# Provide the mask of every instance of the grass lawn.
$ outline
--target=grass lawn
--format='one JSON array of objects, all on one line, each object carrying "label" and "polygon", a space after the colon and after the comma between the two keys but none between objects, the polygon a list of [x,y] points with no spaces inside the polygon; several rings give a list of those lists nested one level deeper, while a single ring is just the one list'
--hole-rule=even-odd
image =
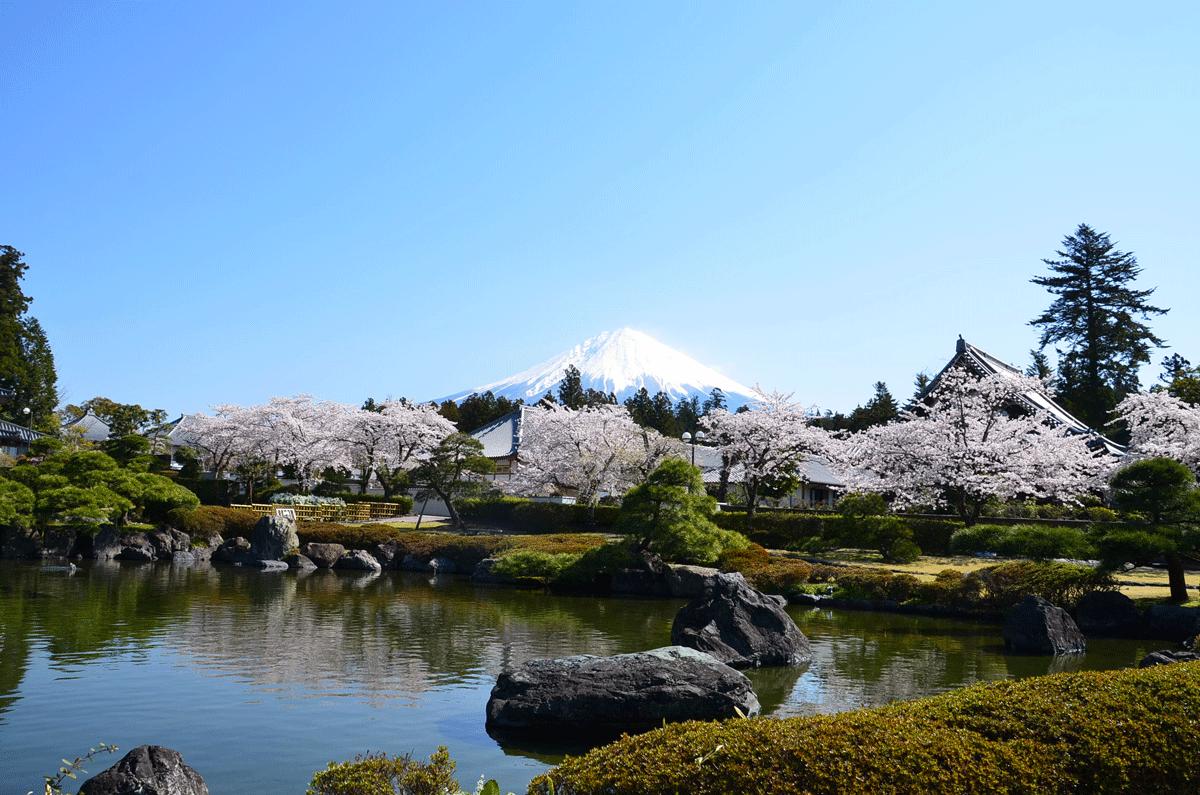
[{"label": "grass lawn", "polygon": [[[877,551],[854,549],[837,549],[827,551],[818,555],[806,556],[884,570],[894,573],[910,574],[922,579],[933,579],[941,570],[952,569],[965,573],[996,564],[1004,559],[977,558],[972,556],[921,556],[917,561],[907,564],[885,563]],[[1168,578],[1165,569],[1142,567],[1129,571],[1113,575],[1120,584],[1120,590],[1133,599],[1151,601],[1165,601],[1169,596]],[[1189,588],[1197,588],[1200,584],[1200,572],[1188,572],[1186,577]],[[791,552],[782,554],[789,556],[799,556]]]}]

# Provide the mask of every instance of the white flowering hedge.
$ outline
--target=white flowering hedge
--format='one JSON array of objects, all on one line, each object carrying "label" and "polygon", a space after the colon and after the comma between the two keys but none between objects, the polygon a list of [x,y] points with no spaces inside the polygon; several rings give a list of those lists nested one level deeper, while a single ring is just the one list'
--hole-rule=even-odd
[{"label": "white flowering hedge", "polygon": [[343,499],[335,497],[325,497],[313,495],[307,495],[284,493],[276,493],[271,496],[270,501],[275,504],[294,505],[330,506],[343,507],[347,504]]}]

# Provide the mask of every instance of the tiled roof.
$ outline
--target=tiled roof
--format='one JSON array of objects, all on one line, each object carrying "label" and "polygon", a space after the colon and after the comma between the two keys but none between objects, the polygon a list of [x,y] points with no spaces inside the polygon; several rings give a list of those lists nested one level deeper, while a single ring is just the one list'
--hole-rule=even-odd
[{"label": "tiled roof", "polygon": [[4,420],[0,420],[0,439],[9,440],[17,440],[23,443],[29,443],[45,435],[44,434],[26,427],[10,422]]},{"label": "tiled roof", "polygon": [[[982,376],[994,375],[1006,378],[1016,378],[1024,375],[1020,370],[960,338],[957,344],[956,354],[931,382],[921,398],[935,391],[939,381],[946,372],[956,367],[965,367]],[[1120,455],[1125,452],[1123,447],[1085,424],[1056,402],[1052,396],[1043,390],[1027,390],[1022,396],[1029,409],[1035,412],[1051,418],[1053,422],[1067,427],[1072,433],[1094,436],[1097,444],[1104,447],[1109,453]]]},{"label": "tiled roof", "polygon": [[521,406],[516,410],[479,429],[472,431],[470,435],[480,441],[484,447],[483,455],[489,458],[503,458],[515,455],[519,447],[521,428],[524,413],[529,407]]}]

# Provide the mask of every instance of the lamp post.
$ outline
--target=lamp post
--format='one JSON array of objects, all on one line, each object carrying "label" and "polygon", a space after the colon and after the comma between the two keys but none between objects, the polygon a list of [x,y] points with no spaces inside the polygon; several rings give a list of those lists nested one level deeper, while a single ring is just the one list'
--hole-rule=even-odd
[{"label": "lamp post", "polygon": [[27,406],[22,408],[22,413],[24,417],[27,427],[31,429],[31,408]]},{"label": "lamp post", "polygon": [[705,439],[705,434],[701,431],[696,431],[695,434],[688,432],[684,432],[681,437],[683,443],[691,445],[691,465],[695,466],[696,445]]}]

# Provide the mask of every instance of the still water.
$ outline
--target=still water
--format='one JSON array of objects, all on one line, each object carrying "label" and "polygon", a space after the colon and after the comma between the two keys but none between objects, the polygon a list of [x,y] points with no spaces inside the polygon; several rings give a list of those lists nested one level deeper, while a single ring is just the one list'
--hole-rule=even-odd
[{"label": "still water", "polygon": [[[213,793],[303,793],[313,770],[364,751],[427,754],[443,743],[457,760],[460,781],[469,788],[481,774],[497,778],[505,789],[522,793],[528,780],[554,762],[562,749],[501,747],[484,730],[484,707],[497,672],[532,658],[637,651],[669,644],[670,623],[681,601],[567,597],[476,586],[462,579],[395,573],[369,577],[330,572],[268,574],[226,567],[174,567],[168,564],[85,564],[72,577],[29,564],[0,561],[0,793],[24,795],[60,763],[102,740],[126,749],[148,742],[176,748],[206,778]],[[831,712],[928,695],[982,680],[1035,675],[1055,670],[1130,666],[1149,648],[1139,641],[1093,641],[1087,655],[1063,661],[1003,655],[997,626],[928,618],[793,607],[790,611],[812,642],[815,658],[808,668],[749,672],[766,714],[795,715]],[[106,757],[90,768],[93,774],[116,761]]]}]

